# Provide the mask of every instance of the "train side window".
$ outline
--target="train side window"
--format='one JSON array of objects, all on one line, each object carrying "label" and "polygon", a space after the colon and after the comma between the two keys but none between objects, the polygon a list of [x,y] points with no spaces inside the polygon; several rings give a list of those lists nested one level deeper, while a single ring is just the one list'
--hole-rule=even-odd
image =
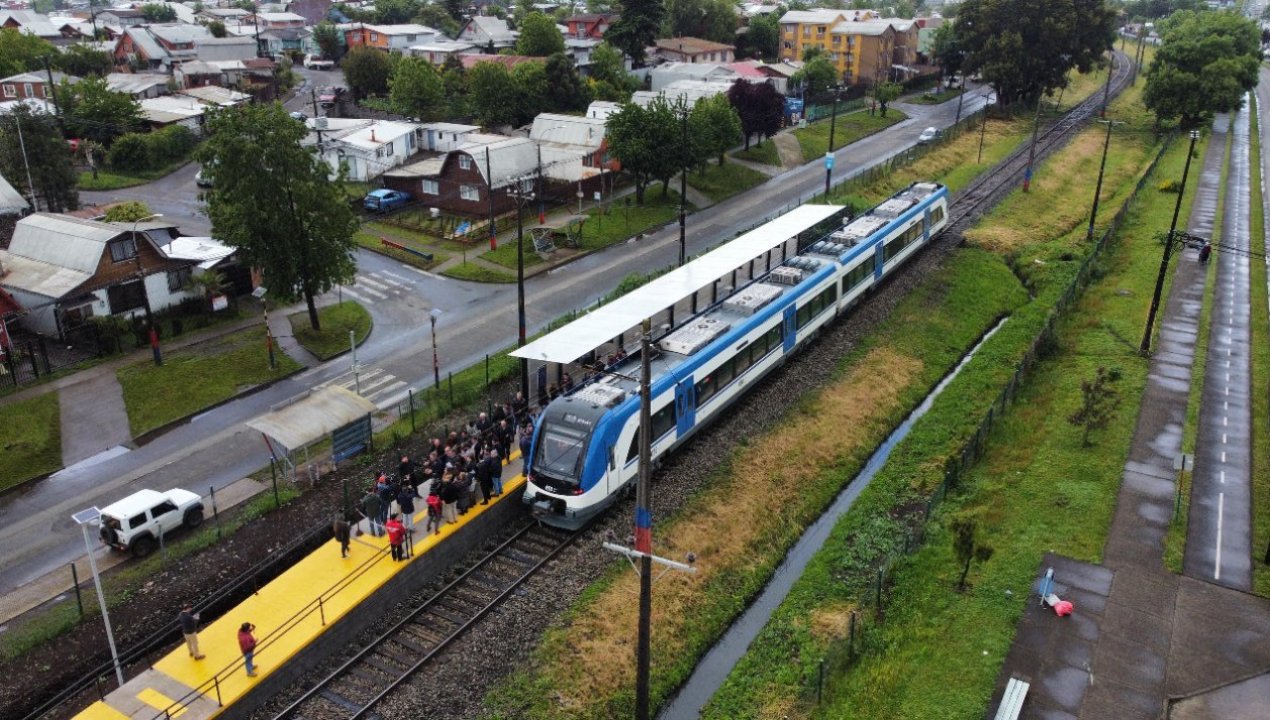
[{"label": "train side window", "polygon": [[735,359],[730,359],[718,368],[714,374],[718,388],[725,386],[733,380],[735,376]]},{"label": "train side window", "polygon": [[735,372],[738,376],[753,365],[754,361],[760,355],[756,355],[756,348],[752,345],[739,352],[734,361],[735,365]]},{"label": "train side window", "polygon": [[705,377],[696,383],[695,387],[696,393],[696,402],[699,407],[712,398],[717,391],[718,387],[715,376],[712,374]]},{"label": "train side window", "polygon": [[767,334],[766,350],[769,351],[781,346],[782,342],[782,325],[778,325],[771,329]]},{"label": "train side window", "polygon": [[652,424],[652,438],[655,440],[660,438],[676,426],[676,420],[673,402],[668,404],[659,411],[653,413],[651,420]]},{"label": "train side window", "polygon": [[942,222],[945,216],[944,208],[941,206],[937,206],[931,210],[930,217],[930,222],[932,227],[937,225]]}]

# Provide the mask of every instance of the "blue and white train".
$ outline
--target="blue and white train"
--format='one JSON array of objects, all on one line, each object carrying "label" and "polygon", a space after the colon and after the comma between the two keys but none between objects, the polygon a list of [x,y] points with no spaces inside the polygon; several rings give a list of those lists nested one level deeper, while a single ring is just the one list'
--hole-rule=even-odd
[{"label": "blue and white train", "polygon": [[[656,355],[651,362],[652,457],[655,462],[679,446],[803,344],[932,240],[947,224],[947,188],[935,183],[915,183],[851,222],[835,219],[827,235],[755,276],[655,341]],[[528,481],[523,498],[546,523],[576,529],[615,500],[619,492],[632,486],[638,472],[639,356],[634,353],[610,373],[550,402],[539,417],[526,470]],[[709,262],[710,253],[694,262]]]}]

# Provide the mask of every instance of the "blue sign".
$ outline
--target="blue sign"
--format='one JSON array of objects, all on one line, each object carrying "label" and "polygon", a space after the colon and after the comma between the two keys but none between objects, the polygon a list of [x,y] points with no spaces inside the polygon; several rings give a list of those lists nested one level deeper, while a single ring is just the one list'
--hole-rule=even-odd
[{"label": "blue sign", "polygon": [[834,156],[831,152],[827,152],[825,156],[825,166],[827,170],[832,170],[834,166]]},{"label": "blue sign", "polygon": [[804,101],[802,98],[790,97],[785,98],[785,114],[790,115],[796,113],[802,114],[804,110]]}]

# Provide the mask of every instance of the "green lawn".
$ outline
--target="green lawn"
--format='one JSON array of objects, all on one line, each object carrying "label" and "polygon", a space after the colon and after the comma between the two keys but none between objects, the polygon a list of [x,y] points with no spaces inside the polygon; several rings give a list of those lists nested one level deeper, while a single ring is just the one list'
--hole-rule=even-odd
[{"label": "green lawn", "polygon": [[[478,256],[483,259],[509,268],[513,270],[517,269],[517,243],[514,239],[499,246],[494,250],[485,252]],[[525,267],[531,267],[545,261],[533,250],[533,239],[529,232],[526,232],[522,240],[524,249],[523,256]]]},{"label": "green lawn", "polygon": [[349,335],[350,330],[355,333],[356,344],[360,345],[370,333],[372,328],[372,320],[368,311],[355,301],[350,300],[339,304],[326,306],[318,309],[319,321],[322,330],[316,332],[312,330],[307,311],[290,314],[289,319],[295,339],[307,350],[323,362],[350,350]]},{"label": "green lawn", "polygon": [[[677,218],[679,207],[679,195],[673,188],[663,195],[661,183],[655,183],[646,188],[644,205],[636,204],[633,193],[606,205],[608,213],[601,216],[594,207],[583,212],[591,218],[583,226],[581,248],[588,250],[599,249],[628,239]],[[688,203],[688,213],[695,209]]]},{"label": "green lawn", "polygon": [[245,329],[216,340],[166,353],[163,366],[156,367],[148,360],[123,367],[117,371],[134,437],[227,399],[251,387],[283,377],[302,367],[283,353],[276,353],[277,370],[269,370],[263,326]]},{"label": "green lawn", "polygon": [[753,145],[747,150],[738,150],[732,153],[732,156],[738,159],[780,167],[781,163],[778,151],[774,143],[769,139],[760,145]]},{"label": "green lawn", "polygon": [[960,88],[954,88],[936,92],[928,92],[906,96],[900,99],[900,102],[913,104],[932,105],[939,104],[955,98],[965,92]]},{"label": "green lawn", "polygon": [[[908,118],[903,112],[890,108],[885,118],[879,114],[871,115],[865,110],[839,115],[834,123],[834,150],[838,149]],[[828,150],[831,120],[826,119],[809,124],[807,128],[792,131],[801,146],[804,161],[811,161],[823,157]]]},{"label": "green lawn", "polygon": [[393,241],[431,255],[431,261],[419,255],[386,245],[382,241],[381,237],[364,231],[355,232],[354,239],[358,245],[367,250],[388,256],[406,264],[426,270],[435,267],[448,258],[446,254],[401,236],[395,236],[388,238]]},{"label": "green lawn", "polygon": [[80,173],[77,183],[78,190],[102,191],[126,188],[149,183],[168,175],[185,165],[189,160],[183,159],[154,170],[138,172],[131,172],[99,168],[96,179],[90,170]]},{"label": "green lawn", "polygon": [[515,274],[499,271],[470,261],[466,261],[449,267],[441,271],[441,274],[455,279],[487,283],[503,283],[516,282]]},{"label": "green lawn", "polygon": [[6,489],[33,477],[56,470],[62,466],[58,395],[55,391],[0,407],[0,428],[4,428],[0,446],[0,454],[4,459],[0,464],[0,490]]},{"label": "green lawn", "polygon": [[717,203],[739,193],[746,191],[766,181],[768,176],[750,168],[734,163],[726,163],[722,165],[707,164],[704,173],[694,170],[690,172],[687,179],[688,185],[703,193],[713,201]]}]

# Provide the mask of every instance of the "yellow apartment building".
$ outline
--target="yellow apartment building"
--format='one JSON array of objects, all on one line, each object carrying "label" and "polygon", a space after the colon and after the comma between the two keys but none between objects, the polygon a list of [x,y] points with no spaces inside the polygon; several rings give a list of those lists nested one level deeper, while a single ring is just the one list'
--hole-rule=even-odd
[{"label": "yellow apartment building", "polygon": [[838,70],[840,81],[850,85],[871,85],[891,79],[904,79],[916,61],[919,28],[914,21],[894,18],[880,18],[872,11],[847,11],[827,9],[788,12],[780,19],[780,59],[790,61],[801,61],[807,49],[818,46]]}]

